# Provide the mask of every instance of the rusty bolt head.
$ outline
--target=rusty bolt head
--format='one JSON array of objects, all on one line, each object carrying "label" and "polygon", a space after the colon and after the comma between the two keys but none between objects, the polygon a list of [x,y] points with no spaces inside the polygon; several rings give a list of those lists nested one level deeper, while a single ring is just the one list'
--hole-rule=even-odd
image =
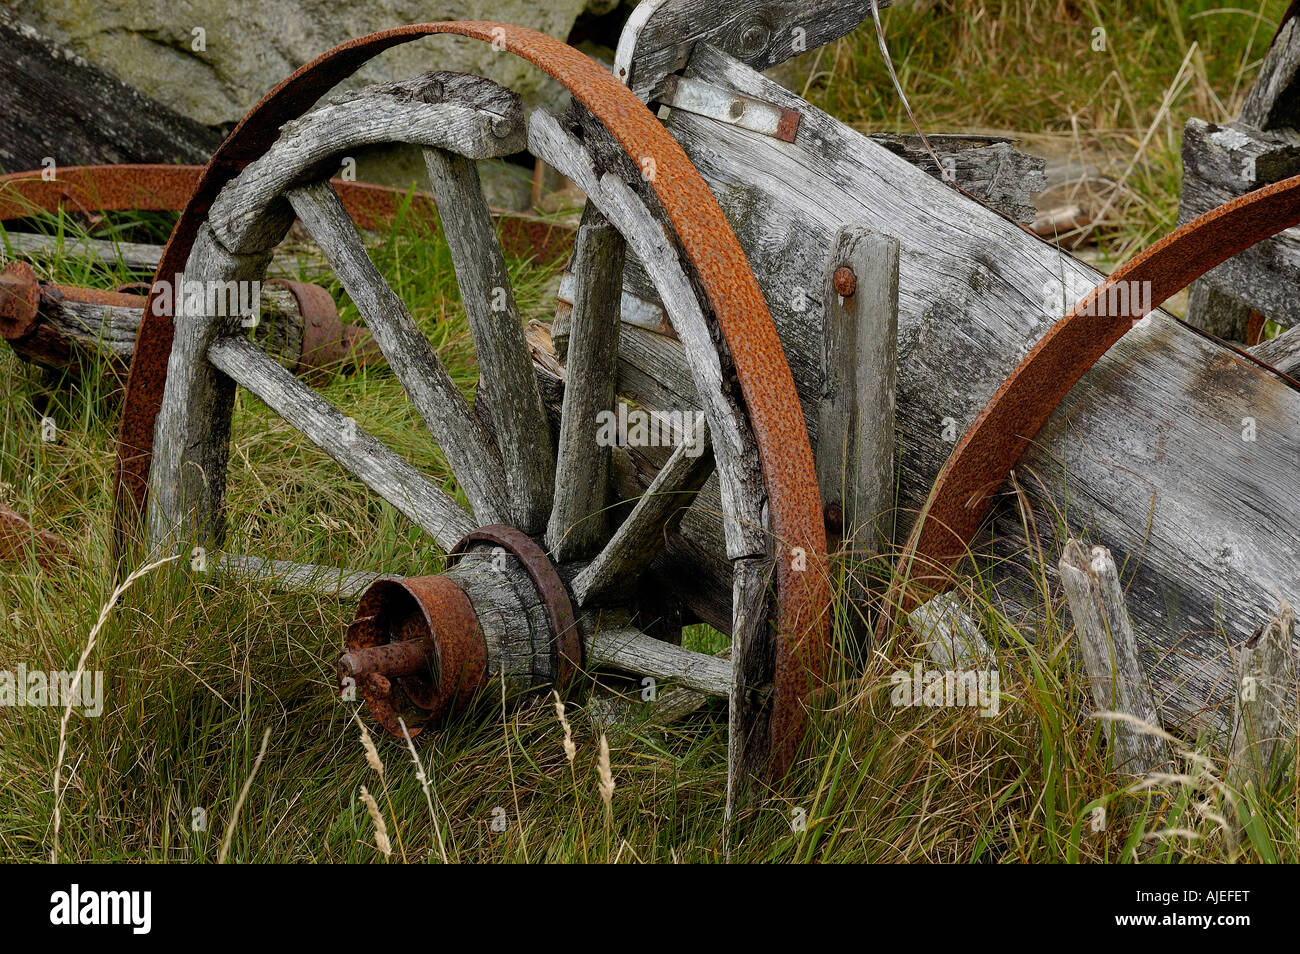
[{"label": "rusty bolt head", "polygon": [[846,298],[856,293],[856,273],[848,266],[839,266],[833,274],[833,286],[839,295]]}]

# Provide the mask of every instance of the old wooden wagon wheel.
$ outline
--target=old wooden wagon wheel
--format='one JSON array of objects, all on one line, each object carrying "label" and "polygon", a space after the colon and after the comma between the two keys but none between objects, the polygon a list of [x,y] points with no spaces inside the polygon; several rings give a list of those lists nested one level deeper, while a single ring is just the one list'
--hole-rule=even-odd
[{"label": "old wooden wagon wheel", "polygon": [[[525,684],[567,684],[586,663],[611,660],[678,675],[732,699],[732,776],[788,767],[803,721],[802,703],[825,663],[825,540],[809,443],[788,368],[756,282],[706,185],[646,108],[595,63],[547,36],[495,24],[431,24],[355,40],[295,74],[250,115],[213,159],[165,254],[158,278],[167,282],[184,255],[186,285],[260,281],[273,250],[297,217],[314,237],[443,452],[470,505],[471,513],[246,339],[237,317],[187,314],[175,322],[149,308],[132,367],[119,460],[119,523],[128,528],[144,494],[140,476],[149,467],[144,527],[153,548],[219,547],[232,405],[236,386],[245,387],[458,559],[442,576],[375,583],[363,596],[340,667],[345,679],[356,679],[378,720],[395,733],[439,719],[494,673]],[[327,177],[357,145],[403,141],[422,147],[479,359],[482,380],[475,408],[464,400],[399,298],[374,267]],[[526,148],[579,184],[589,197],[571,265],[577,281],[557,453],[474,162]],[[597,414],[615,403],[616,312],[625,248],[645,267],[683,344],[708,426],[708,442],[683,441],[619,527],[607,522],[609,449],[596,442]],[[665,531],[716,465],[734,576],[732,607],[736,670],[640,633],[630,584],[649,564]],[[575,93],[574,114],[565,123],[539,110],[526,125],[517,96],[484,79],[443,72],[369,89],[300,114],[320,93],[385,46],[435,32],[455,32],[497,42],[546,69]],[[245,157],[283,123],[283,134],[251,162]]]}]

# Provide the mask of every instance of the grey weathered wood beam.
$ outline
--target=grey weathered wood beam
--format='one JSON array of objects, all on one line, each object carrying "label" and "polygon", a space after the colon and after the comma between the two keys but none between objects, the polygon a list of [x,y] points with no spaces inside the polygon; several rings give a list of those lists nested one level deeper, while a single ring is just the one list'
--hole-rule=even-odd
[{"label": "grey weathered wood beam", "polygon": [[509,515],[509,522],[526,533],[538,534],[545,528],[554,486],[555,456],[540,400],[509,275],[482,189],[476,164],[466,157],[442,150],[426,149],[423,156],[456,272],[462,302],[473,335],[480,372],[479,387],[491,407],[496,427],[496,447],[503,466],[507,497],[501,508]]},{"label": "grey weathered wood beam", "polygon": [[572,343],[567,352],[567,373],[554,481],[555,493],[545,539],[554,559],[561,562],[593,556],[608,537],[607,496],[608,492],[610,445],[599,441],[600,415],[613,413],[616,395],[619,329],[618,313],[626,242],[593,205],[588,205],[577,237],[571,266],[575,279],[574,298],[570,314]]},{"label": "grey weathered wood beam", "polygon": [[227,337],[212,343],[207,355],[213,366],[243,386],[375,492],[427,532],[444,549],[449,549],[476,526],[466,511],[407,462],[338,411],[277,363],[256,345],[241,337]]},{"label": "grey weathered wood beam", "polygon": [[316,241],[365,321],[382,353],[447,458],[450,467],[461,484],[481,524],[493,523],[508,519],[506,482],[501,461],[487,434],[402,301],[376,269],[332,186],[325,181],[293,189],[288,195],[295,212]]}]

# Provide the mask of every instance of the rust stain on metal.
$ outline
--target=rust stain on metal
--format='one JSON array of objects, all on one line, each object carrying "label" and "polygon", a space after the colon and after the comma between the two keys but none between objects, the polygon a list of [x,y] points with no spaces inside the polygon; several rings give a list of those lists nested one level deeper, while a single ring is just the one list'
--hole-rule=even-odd
[{"label": "rust stain on metal", "polygon": [[487,648],[470,600],[449,577],[433,576],[376,580],[363,594],[347,634],[345,651],[336,664],[342,690],[352,678],[375,718],[393,735],[402,736],[401,718],[412,738],[427,726],[436,726],[464,705],[487,680]]},{"label": "rust stain on metal", "polygon": [[[906,612],[935,592],[950,588],[953,570],[962,559],[995,494],[1057,406],[1080,379],[1145,314],[1230,257],[1283,230],[1300,224],[1300,175],[1253,191],[1190,221],[1111,274],[1049,329],[989,401],[946,461],[904,549],[897,586],[888,603]],[[1150,282],[1151,294],[1123,298],[1149,307],[1106,315],[1112,286]],[[1255,362],[1297,388],[1300,384],[1254,358]]]},{"label": "rust stain on metal", "polygon": [[554,564],[538,544],[517,528],[506,525],[488,525],[471,532],[463,538],[449,551],[447,563],[449,567],[474,544],[486,544],[501,547],[516,557],[529,576],[542,600],[551,632],[553,653],[552,671],[556,688],[562,693],[572,689],[583,667],[583,648],[570,598]]},{"label": "rust stain on metal", "polygon": [[790,143],[795,143],[802,116],[796,109],[786,108],[782,110],[776,137],[779,140]]},{"label": "rust stain on metal", "polygon": [[[824,681],[829,657],[829,586],[826,565],[826,539],[812,452],[791,372],[756,278],[715,197],[681,148],[629,89],[597,62],[552,37],[522,27],[476,21],[420,24],[375,33],[343,44],[304,66],[269,93],[229,135],[203,173],[166,247],[158,273],[169,276],[179,270],[216,195],[245,165],[268,150],[283,124],[302,115],[326,92],[385,49],[431,34],[455,34],[497,44],[540,68],[574,94],[635,160],[654,159],[657,174],[650,184],[698,274],[732,358],[757,443],[769,500],[779,596],[770,769],[779,776],[790,766],[805,723],[803,700]],[[117,475],[118,541],[132,537],[143,509],[153,438],[173,332],[170,317],[148,314],[141,331],[131,370],[127,407],[120,427]]]},{"label": "rust stain on metal", "polygon": [[21,262],[14,262],[5,266],[0,272],[0,335],[10,341],[20,341],[35,330],[40,299],[40,284],[31,266]]}]

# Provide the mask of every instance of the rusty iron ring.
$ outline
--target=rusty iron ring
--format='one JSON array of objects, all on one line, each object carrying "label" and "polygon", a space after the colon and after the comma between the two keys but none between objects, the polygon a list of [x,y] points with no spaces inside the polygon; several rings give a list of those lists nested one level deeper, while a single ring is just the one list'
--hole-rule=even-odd
[{"label": "rusty iron ring", "polygon": [[[370,585],[362,596],[346,637],[347,651],[339,659],[340,684],[349,671],[347,664],[360,651],[371,647],[423,641],[434,664],[435,680],[417,673],[391,677],[377,672],[364,672],[354,678],[371,712],[389,733],[402,738],[401,716],[412,738],[427,724],[436,725],[463,705],[487,680],[487,647],[469,597],[453,581],[440,575],[408,578],[381,578]],[[410,600],[409,613],[398,620],[381,615],[381,606],[405,605],[393,599],[396,594]],[[397,624],[400,632],[394,634],[391,624]]]},{"label": "rusty iron ring", "polygon": [[[221,188],[272,145],[282,125],[304,114],[321,96],[383,50],[422,37],[445,33],[478,39],[520,56],[558,81],[601,123],[630,157],[655,160],[656,177],[649,183],[695,269],[733,362],[759,452],[776,551],[778,608],[769,758],[772,774],[782,775],[792,762],[806,719],[802,701],[825,680],[829,654],[829,582],[826,570],[826,539],[812,450],[792,375],[759,284],[715,197],[680,146],[634,94],[594,60],[554,38],[526,28],[482,21],[415,24],[371,34],[338,46],[295,72],[267,95],[227,137],[207,165],[165,249],[159,273],[167,276],[182,270],[199,229]],[[155,316],[149,308],[142,325],[132,363],[116,468],[116,542],[120,553],[138,526],[146,495],[154,432],[173,334],[170,316]]]},{"label": "rusty iron ring", "polygon": [[529,576],[543,603],[553,637],[552,646],[552,672],[557,690],[564,693],[571,689],[583,668],[583,647],[569,594],[554,564],[538,544],[521,531],[508,525],[496,524],[478,528],[461,539],[447,554],[447,567],[453,566],[471,545],[478,543],[499,546],[516,557]]},{"label": "rusty iron ring", "polygon": [[[946,460],[904,548],[888,605],[907,612],[932,593],[951,588],[953,572],[964,556],[995,495],[1046,421],[1077,382],[1140,319],[1190,283],[1234,255],[1300,222],[1300,175],[1248,193],[1193,219],[1112,273],[1048,330],[988,402]],[[1150,307],[1106,316],[1108,289],[1120,283],[1151,283]],[[1247,354],[1252,361],[1296,387],[1300,383]],[[882,616],[881,633],[889,619]]]}]

